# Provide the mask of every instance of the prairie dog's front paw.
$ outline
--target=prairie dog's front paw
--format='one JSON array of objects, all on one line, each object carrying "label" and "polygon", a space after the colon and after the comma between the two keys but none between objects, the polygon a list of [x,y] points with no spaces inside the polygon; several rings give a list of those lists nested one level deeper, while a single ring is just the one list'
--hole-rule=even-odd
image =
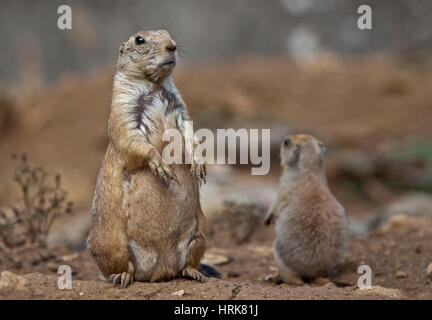
[{"label": "prairie dog's front paw", "polygon": [[206,175],[206,168],[205,164],[200,164],[196,161],[194,161],[193,163],[192,161],[190,172],[191,170],[192,175],[197,179],[200,185],[201,185],[202,181],[205,185],[206,181],[205,177]]},{"label": "prairie dog's front paw", "polygon": [[148,161],[148,165],[153,174],[154,174],[162,179],[165,184],[167,184],[172,180],[174,180],[178,182],[178,180],[175,174],[172,170],[165,162],[160,155],[159,155],[155,153],[150,158]]}]

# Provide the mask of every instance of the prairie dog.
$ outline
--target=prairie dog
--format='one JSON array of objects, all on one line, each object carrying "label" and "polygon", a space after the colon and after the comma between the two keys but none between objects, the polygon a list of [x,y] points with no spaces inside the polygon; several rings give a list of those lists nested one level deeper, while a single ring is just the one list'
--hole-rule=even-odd
[{"label": "prairie dog", "polygon": [[193,160],[192,165],[178,164],[167,165],[161,156],[163,148],[168,142],[161,141],[164,130],[171,128],[180,130],[184,136],[184,122],[189,119],[188,110],[170,76],[177,61],[176,44],[165,30],[137,32],[120,46],[113,87],[111,109],[108,126],[109,144],[98,176],[92,208],[92,224],[87,242],[89,251],[97,264],[104,278],[125,287],[134,281],[151,281],[166,280],[181,276],[203,281],[206,277],[198,270],[219,276],[211,267],[199,264],[205,250],[205,221],[199,202],[199,182],[205,178],[205,166]]},{"label": "prairie dog", "polygon": [[348,220],[344,208],[331,193],[328,187],[325,172],[325,152],[324,145],[312,136],[301,134],[286,137],[281,146],[280,154],[283,171],[280,181],[280,188],[275,202],[266,216],[266,223],[275,222],[275,229],[276,239],[274,247],[274,254],[279,270],[279,275],[272,280],[296,284],[301,284],[304,279],[314,279],[329,276],[339,262],[348,241]]}]

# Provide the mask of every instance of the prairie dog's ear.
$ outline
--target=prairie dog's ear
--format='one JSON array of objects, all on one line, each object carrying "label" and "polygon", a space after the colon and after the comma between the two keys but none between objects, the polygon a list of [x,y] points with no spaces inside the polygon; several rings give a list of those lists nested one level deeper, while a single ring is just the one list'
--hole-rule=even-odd
[{"label": "prairie dog's ear", "polygon": [[295,167],[297,164],[299,160],[300,156],[300,145],[298,144],[294,144],[291,139],[285,139],[281,146],[280,153],[280,162],[281,166]]},{"label": "prairie dog's ear", "polygon": [[295,145],[292,151],[291,157],[290,158],[288,162],[288,164],[292,167],[298,166],[297,165],[300,159],[300,156],[301,146],[297,144],[298,145]]},{"label": "prairie dog's ear", "polygon": [[318,144],[320,148],[321,149],[323,154],[325,155],[326,153],[326,148],[324,144],[322,142],[318,141]]},{"label": "prairie dog's ear", "polygon": [[265,217],[264,222],[265,225],[270,225],[273,221],[274,223],[274,213],[272,209],[270,209],[267,213]]},{"label": "prairie dog's ear", "polygon": [[127,49],[127,45],[125,41],[124,43],[122,43],[119,49],[119,56],[122,56]]}]

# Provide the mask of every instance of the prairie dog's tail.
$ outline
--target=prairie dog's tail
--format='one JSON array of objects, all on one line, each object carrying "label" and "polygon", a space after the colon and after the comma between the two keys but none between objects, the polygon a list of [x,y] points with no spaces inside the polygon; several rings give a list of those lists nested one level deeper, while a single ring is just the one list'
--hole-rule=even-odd
[{"label": "prairie dog's tail", "polygon": [[203,264],[203,263],[199,265],[198,271],[202,273],[203,275],[207,277],[211,277],[221,279],[222,276],[220,272],[213,266],[208,264]]}]

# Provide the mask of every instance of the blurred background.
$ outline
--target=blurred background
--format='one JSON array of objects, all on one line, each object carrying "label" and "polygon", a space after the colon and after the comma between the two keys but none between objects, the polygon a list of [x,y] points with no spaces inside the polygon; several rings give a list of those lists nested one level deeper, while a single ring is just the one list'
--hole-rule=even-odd
[{"label": "blurred background", "polygon": [[[432,2],[427,0],[370,0],[366,1],[316,0],[231,1],[227,0],[143,1],[8,1],[0,0],[0,36],[2,43],[0,60],[0,206],[20,202],[20,191],[13,179],[16,162],[10,155],[26,153],[31,163],[43,167],[49,172],[61,174],[62,184],[74,206],[75,215],[67,223],[57,222],[50,237],[50,243],[65,243],[81,249],[89,226],[89,213],[97,174],[107,146],[107,122],[111,96],[112,79],[119,45],[135,32],[144,29],[167,29],[178,43],[181,60],[174,73],[174,78],[190,110],[196,128],[271,128],[272,171],[266,176],[250,176],[250,166],[209,166],[208,183],[202,189],[203,210],[209,217],[223,209],[225,200],[256,205],[265,211],[274,199],[280,172],[278,154],[279,146],[284,136],[291,133],[311,133],[327,144],[327,172],[331,189],[345,206],[352,220],[353,233],[362,234],[396,207],[416,215],[425,214],[425,207],[432,208],[432,62],[431,58]],[[373,30],[359,30],[357,8],[364,3],[372,7]],[[66,3],[72,7],[72,30],[57,29],[58,7]]]}]

